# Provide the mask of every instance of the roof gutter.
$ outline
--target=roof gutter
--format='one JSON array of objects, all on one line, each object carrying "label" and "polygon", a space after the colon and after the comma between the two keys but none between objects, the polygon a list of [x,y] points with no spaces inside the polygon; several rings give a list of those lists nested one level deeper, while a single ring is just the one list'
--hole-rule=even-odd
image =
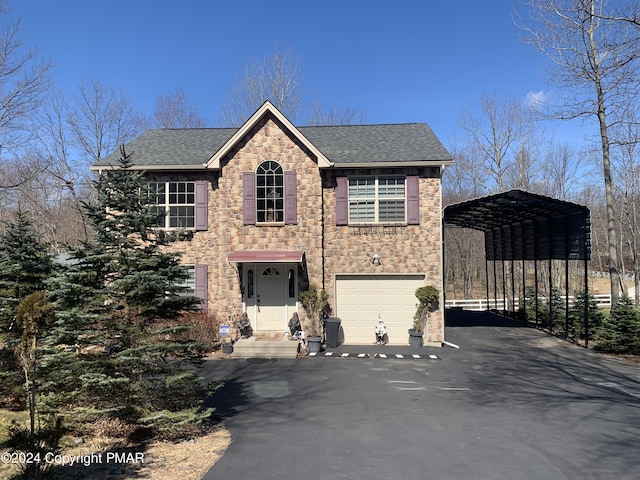
[{"label": "roof gutter", "polygon": [[[216,170],[208,167],[204,164],[191,164],[181,165],[177,164],[175,165],[133,165],[129,167],[129,170],[147,171],[172,171],[181,170],[204,171]],[[122,168],[118,165],[93,165],[89,167],[91,171],[95,171],[99,172],[113,170],[118,170]]]},{"label": "roof gutter", "polygon": [[376,168],[385,167],[383,168],[392,167],[416,167],[435,166],[442,167],[454,164],[453,160],[421,160],[419,161],[404,161],[364,162],[335,162],[333,165],[334,168]]}]

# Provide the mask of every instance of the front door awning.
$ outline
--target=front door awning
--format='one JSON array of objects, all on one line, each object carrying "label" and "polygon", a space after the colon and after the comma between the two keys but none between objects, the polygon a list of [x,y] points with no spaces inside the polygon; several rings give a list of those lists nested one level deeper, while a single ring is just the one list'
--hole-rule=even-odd
[{"label": "front door awning", "polygon": [[247,250],[245,251],[238,251],[228,254],[227,261],[231,263],[303,263],[305,252],[296,250],[285,251],[279,250],[269,250],[265,251],[259,250]]}]

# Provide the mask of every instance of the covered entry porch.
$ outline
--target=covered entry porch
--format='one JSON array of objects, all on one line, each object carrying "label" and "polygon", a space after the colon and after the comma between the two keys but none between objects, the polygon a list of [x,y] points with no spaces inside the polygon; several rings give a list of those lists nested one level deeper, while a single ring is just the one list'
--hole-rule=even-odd
[{"label": "covered entry porch", "polygon": [[228,255],[227,262],[236,264],[242,297],[242,312],[247,314],[254,332],[273,332],[281,333],[286,331],[289,320],[293,314],[299,310],[298,293],[308,285],[305,252],[298,250],[247,250],[234,252]]}]

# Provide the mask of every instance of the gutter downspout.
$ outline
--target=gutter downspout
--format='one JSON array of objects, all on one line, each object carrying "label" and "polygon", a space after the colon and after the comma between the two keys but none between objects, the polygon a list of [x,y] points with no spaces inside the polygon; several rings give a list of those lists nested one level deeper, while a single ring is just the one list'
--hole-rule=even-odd
[{"label": "gutter downspout", "polygon": [[440,241],[440,251],[441,257],[439,269],[441,294],[443,298],[442,311],[442,344],[446,344],[445,339],[445,314],[446,309],[445,307],[445,297],[446,299],[445,290],[444,265],[444,229],[443,206],[442,178],[446,166],[443,163],[440,167],[439,178],[439,210],[441,218]]}]

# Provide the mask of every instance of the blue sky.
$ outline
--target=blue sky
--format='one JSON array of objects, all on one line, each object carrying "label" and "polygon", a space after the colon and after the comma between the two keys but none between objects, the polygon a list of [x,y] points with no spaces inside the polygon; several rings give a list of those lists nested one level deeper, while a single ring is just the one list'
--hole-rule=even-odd
[{"label": "blue sky", "polygon": [[248,59],[262,59],[277,47],[289,46],[301,55],[307,99],[320,98],[324,104],[344,104],[365,110],[369,123],[427,122],[447,146],[456,134],[456,122],[464,106],[475,106],[483,92],[511,95],[524,101],[529,93],[548,92],[542,73],[547,60],[520,39],[521,33],[512,23],[512,14],[519,0],[437,2],[421,0],[369,1],[352,0],[312,2],[289,1],[169,0],[10,0],[10,17],[21,19],[21,34],[27,45],[35,46],[54,63],[54,82],[63,89],[72,90],[84,80],[99,79],[105,84],[126,89],[141,112],[151,114],[157,97],[181,87],[211,125],[215,127],[222,102]]}]

